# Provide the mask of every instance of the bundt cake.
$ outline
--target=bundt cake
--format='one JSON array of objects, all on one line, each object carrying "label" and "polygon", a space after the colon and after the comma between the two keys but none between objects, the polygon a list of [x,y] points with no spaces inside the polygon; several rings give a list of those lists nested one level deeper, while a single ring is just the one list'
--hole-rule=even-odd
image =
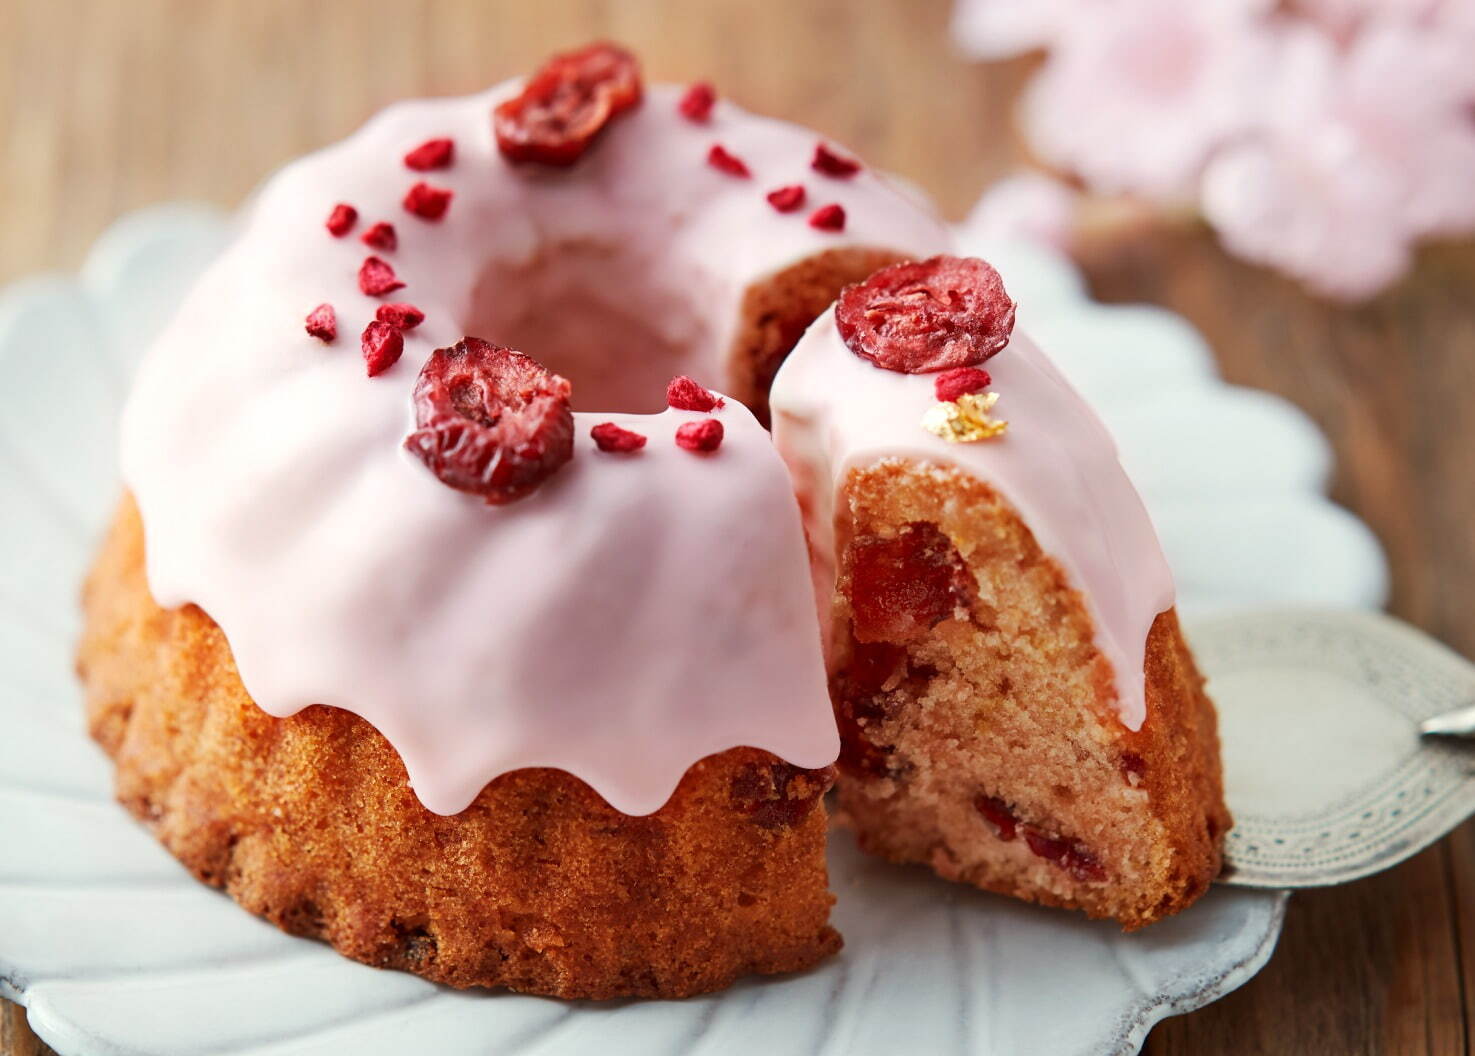
[{"label": "bundt cake", "polygon": [[743,974],[802,970],[840,947],[829,921],[823,797],[840,770],[840,808],[870,850],[976,884],[1141,925],[1190,902],[1214,875],[1225,826],[1212,712],[1172,616],[1172,587],[1150,526],[1104,431],[1038,350],[1012,333],[1013,306],[988,265],[946,256],[948,231],[925,206],[811,131],[744,113],[705,85],[646,88],[630,53],[604,43],[556,57],[531,77],[470,98],[397,104],[344,143],[289,165],[257,195],[235,241],[201,278],[143,363],[121,425],[124,496],[85,590],[79,662],[93,734],[116,761],[119,799],[197,876],[290,932],[324,938],[347,956],[458,986],[498,986],[559,997],[681,996],[718,989]]}]

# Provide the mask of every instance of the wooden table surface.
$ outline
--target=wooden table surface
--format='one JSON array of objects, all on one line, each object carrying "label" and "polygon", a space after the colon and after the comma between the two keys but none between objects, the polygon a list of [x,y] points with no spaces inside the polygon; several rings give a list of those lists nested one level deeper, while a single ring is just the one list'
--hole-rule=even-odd
[{"label": "wooden table surface", "polygon": [[[599,35],[634,45],[653,79],[713,78],[722,91],[751,108],[811,125],[930,190],[948,215],[960,218],[985,184],[1018,162],[1022,152],[1008,125],[1009,104],[1027,64],[984,68],[952,53],[945,33],[951,0],[714,0],[661,3],[620,0],[445,3],[265,0],[0,0],[0,283],[43,268],[75,268],[94,237],[133,207],[184,197],[235,205],[273,166],[348,133],[380,106],[405,95],[467,92],[526,68],[547,52]],[[1475,654],[1475,487],[1471,486],[1475,431],[1475,246],[1426,249],[1411,279],[1368,306],[1334,311],[1279,279],[1227,259],[1201,229],[1155,231],[1130,247],[1103,241],[1082,251],[1097,295],[1108,300],[1152,300],[1185,314],[1209,336],[1228,379],[1282,393],[1305,408],[1329,434],[1340,458],[1335,497],[1366,519],[1386,544],[1394,575],[1393,610],[1467,654]],[[1148,1041],[1150,1054],[1468,1052],[1475,983],[1475,827],[1468,826],[1385,876],[1294,898],[1279,951],[1260,976],[1215,1006],[1160,1024]],[[16,1008],[0,1014],[0,1056],[45,1053]]]}]

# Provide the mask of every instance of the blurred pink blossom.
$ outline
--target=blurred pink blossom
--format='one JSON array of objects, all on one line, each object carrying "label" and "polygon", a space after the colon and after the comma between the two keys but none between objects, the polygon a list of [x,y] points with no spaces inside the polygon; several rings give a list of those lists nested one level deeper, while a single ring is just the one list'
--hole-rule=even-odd
[{"label": "blurred pink blossom", "polygon": [[955,8],[952,26],[954,38],[963,50],[974,57],[986,60],[1002,59],[1047,46],[1053,42],[1057,29],[1064,25],[1076,4],[1069,0],[964,0]]},{"label": "blurred pink blossom", "polygon": [[1023,171],[1006,177],[990,185],[962,224],[962,229],[971,240],[1021,240],[1043,243],[1064,252],[1068,250],[1074,232],[1080,193],[1057,178],[1035,171]]}]

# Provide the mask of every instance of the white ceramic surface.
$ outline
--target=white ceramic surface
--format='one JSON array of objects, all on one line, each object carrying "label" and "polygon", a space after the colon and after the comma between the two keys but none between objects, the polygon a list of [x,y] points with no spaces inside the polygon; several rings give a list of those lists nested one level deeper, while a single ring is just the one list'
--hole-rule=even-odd
[{"label": "white ceramic surface", "polygon": [[[795,979],[744,983],[722,994],[681,1003],[568,1004],[520,996],[458,993],[342,960],[322,945],[284,936],[195,882],[111,801],[108,765],[85,737],[70,667],[77,583],[116,494],[114,425],[131,364],[178,296],[226,235],[222,218],[207,210],[171,205],[126,218],[99,242],[80,279],[36,279],[0,294],[0,526],[0,863],[0,992],[28,1004],[35,1029],[63,1054],[512,1052],[1045,1053],[1133,1052],[1157,1019],[1204,1005],[1244,982],[1270,956],[1285,902],[1279,893],[1217,889],[1187,913],[1137,935],[944,884],[918,870],[887,867],[859,856],[847,837],[835,840],[831,868],[846,951],[817,971]],[[1326,443],[1301,414],[1279,400],[1219,383],[1203,341],[1179,318],[1155,309],[1091,305],[1070,265],[1034,247],[973,246],[996,263],[1021,305],[1021,320],[1095,403],[1116,434],[1163,534],[1188,613],[1278,602],[1364,607],[1382,602],[1386,573],[1376,542],[1359,522],[1321,497],[1331,463]]]}]

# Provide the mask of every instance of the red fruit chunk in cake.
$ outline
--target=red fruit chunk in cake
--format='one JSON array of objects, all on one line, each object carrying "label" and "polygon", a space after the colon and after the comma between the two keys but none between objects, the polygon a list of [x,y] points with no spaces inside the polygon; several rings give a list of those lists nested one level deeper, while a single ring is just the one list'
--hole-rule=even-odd
[{"label": "red fruit chunk in cake", "polygon": [[647,443],[647,436],[623,428],[611,422],[594,425],[591,429],[591,435],[600,451],[615,453],[632,453],[645,447]]},{"label": "red fruit chunk in cake", "polygon": [[1007,842],[1016,839],[1018,819],[1003,800],[994,797],[979,795],[974,801],[975,808],[993,827],[999,838]]},{"label": "red fruit chunk in cake", "polygon": [[907,373],[924,373],[979,365],[1007,346],[1015,320],[1015,303],[1008,297],[998,272],[980,259],[938,256],[922,262],[905,262],[881,269],[865,281],[843,290],[836,307],[836,322],[842,340],[851,351],[885,369]]},{"label": "red fruit chunk in cake", "polygon": [[717,99],[715,88],[708,82],[698,82],[689,86],[678,103],[678,110],[686,119],[699,123],[707,122]]},{"label": "red fruit chunk in cake", "polygon": [[404,347],[404,339],[400,329],[390,324],[377,320],[369,323],[361,335],[361,349],[369,377],[375,377],[392,367],[401,357]]},{"label": "red fruit chunk in cake", "polygon": [[525,497],[573,457],[573,418],[569,403],[571,384],[524,354],[468,336],[455,346],[434,350],[422,369],[412,393],[417,426],[405,444],[443,484],[480,496],[489,504],[506,504]]},{"label": "red fruit chunk in cake", "polygon": [[408,168],[418,171],[429,171],[447,167],[452,163],[454,154],[454,141],[449,138],[435,138],[426,141],[406,154],[403,161]]},{"label": "red fruit chunk in cake", "polygon": [[687,376],[675,376],[668,384],[666,396],[668,406],[678,409],[705,412],[722,408],[726,401]]},{"label": "red fruit chunk in cake", "polygon": [[733,775],[730,785],[730,796],[735,807],[755,824],[768,829],[787,829],[799,824],[817,805],[820,798],[833,782],[834,771],[832,767],[815,770],[803,770],[785,762],[771,763],[750,763]]},{"label": "red fruit chunk in cake", "polygon": [[332,342],[337,337],[337,329],[336,316],[331,304],[323,303],[314,308],[307,316],[305,322],[305,329],[308,334],[326,343]]},{"label": "red fruit chunk in cake", "polygon": [[905,643],[918,639],[942,621],[967,608],[972,588],[968,573],[951,541],[929,522],[906,525],[898,534],[890,537],[870,537],[852,543],[853,622],[855,637],[861,642]]},{"label": "red fruit chunk in cake", "polygon": [[721,422],[709,418],[698,421],[686,423],[679,427],[675,435],[675,441],[679,447],[692,452],[704,454],[714,452],[719,448],[724,436],[724,429]]},{"label": "red fruit chunk in cake", "polygon": [[493,122],[499,151],[513,163],[531,162],[553,166],[573,165],[610,121],[640,103],[643,90],[638,62],[630,52],[610,43],[596,43],[580,50],[553,57],[528,80],[520,94],[495,108]]},{"label": "red fruit chunk in cake", "polygon": [[358,215],[357,211],[353,206],[343,203],[338,203],[332,210],[325,224],[329,232],[335,237],[342,237],[350,231],[356,222]]}]

